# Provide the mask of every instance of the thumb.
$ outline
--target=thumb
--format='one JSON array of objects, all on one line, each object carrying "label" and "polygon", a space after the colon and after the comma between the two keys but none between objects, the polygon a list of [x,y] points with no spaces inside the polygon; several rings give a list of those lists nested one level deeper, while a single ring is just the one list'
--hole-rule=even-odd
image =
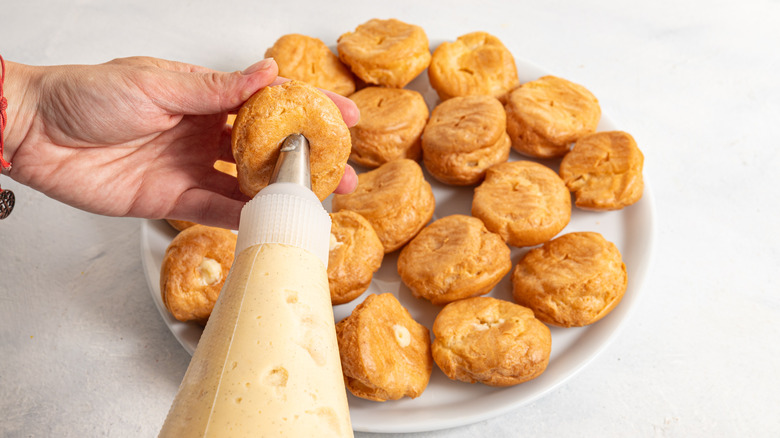
[{"label": "thumb", "polygon": [[241,72],[195,71],[186,72],[178,71],[165,71],[165,80],[158,82],[160,93],[155,101],[159,107],[171,114],[194,115],[203,115],[227,112],[239,107],[256,92],[260,89],[273,83],[278,73],[278,66],[273,59],[269,58],[260,61]]}]

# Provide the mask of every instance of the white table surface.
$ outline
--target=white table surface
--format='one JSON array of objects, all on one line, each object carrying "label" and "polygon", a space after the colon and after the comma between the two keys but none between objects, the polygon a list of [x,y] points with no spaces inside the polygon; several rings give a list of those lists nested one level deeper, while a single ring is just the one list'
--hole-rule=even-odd
[{"label": "white table surface", "polygon": [[[645,155],[645,174],[655,194],[658,224],[654,263],[639,306],[616,340],[580,373],[545,397],[500,416],[465,427],[408,435],[416,437],[529,436],[674,436],[683,437],[780,436],[780,289],[776,277],[780,269],[779,197],[780,139],[780,2],[767,0],[622,2],[618,1],[484,2],[452,0],[445,2],[393,0],[378,5],[356,1],[215,2],[211,1],[80,1],[56,2],[1,0],[0,5],[0,53],[7,59],[30,64],[97,63],[124,56],[147,55],[185,61],[225,70],[239,70],[259,59],[279,35],[295,32],[316,36],[331,44],[342,33],[371,18],[397,18],[423,26],[431,38],[452,39],[469,31],[486,30],[501,38],[515,55],[532,61],[555,74],[587,86],[598,97],[605,112],[636,138]],[[0,437],[150,437],[158,432],[190,358],[163,323],[150,295],[140,260],[140,219],[99,217],[65,206],[1,176],[0,185],[17,193],[15,213],[0,223]]]}]

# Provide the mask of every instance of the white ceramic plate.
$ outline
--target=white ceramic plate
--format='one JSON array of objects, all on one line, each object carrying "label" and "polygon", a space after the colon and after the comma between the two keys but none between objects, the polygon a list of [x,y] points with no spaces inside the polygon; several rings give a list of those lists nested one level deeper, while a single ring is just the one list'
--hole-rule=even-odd
[{"label": "white ceramic plate", "polygon": [[[369,401],[348,395],[353,428],[358,431],[373,432],[415,432],[455,427],[483,420],[517,408],[542,396],[560,385],[584,367],[613,340],[638,303],[639,293],[649,271],[653,249],[655,221],[654,202],[648,181],[645,177],[645,192],[640,202],[622,210],[609,212],[589,212],[573,207],[571,221],[562,233],[577,231],[596,231],[615,244],[621,252],[628,271],[628,290],[619,306],[605,318],[591,326],[579,328],[552,328],[552,352],[548,368],[539,378],[513,387],[501,388],[451,381],[435,367],[428,387],[420,397],[382,403]],[[165,249],[176,233],[165,221],[144,221],[141,234],[142,258],[152,296],[164,320],[174,335],[189,353],[193,353],[202,331],[198,325],[178,322],[163,307],[159,284],[159,272]],[[386,256],[367,292],[353,302],[333,307],[337,322],[348,315],[370,293],[393,293],[410,312],[413,318],[430,329],[439,308],[412,296],[410,291],[399,279],[396,269],[397,252]],[[470,214],[473,187],[457,188],[439,183],[426,173],[426,177],[432,186],[436,200],[434,220],[452,214]],[[432,109],[438,100],[424,73],[407,87],[421,92]],[[521,82],[533,80],[547,73],[531,63],[516,58]],[[512,301],[510,272],[489,295]],[[604,114],[599,126],[599,131],[621,129]],[[514,248],[512,252],[513,265],[517,263],[527,249]],[[557,171],[559,160],[540,160],[545,164]],[[512,152],[510,160],[528,159]],[[330,211],[330,197],[323,204]]]}]

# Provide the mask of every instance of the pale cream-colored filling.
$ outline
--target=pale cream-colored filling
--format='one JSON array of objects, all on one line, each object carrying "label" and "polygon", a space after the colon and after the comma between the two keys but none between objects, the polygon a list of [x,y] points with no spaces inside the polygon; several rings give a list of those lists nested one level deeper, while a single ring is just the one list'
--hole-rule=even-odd
[{"label": "pale cream-colored filling", "polygon": [[396,324],[392,326],[395,337],[397,343],[402,347],[407,347],[411,342],[411,335],[408,329],[402,325]]},{"label": "pale cream-colored filling", "polygon": [[343,245],[343,242],[340,242],[333,232],[330,234],[329,251],[332,251],[338,248]]},{"label": "pale cream-colored filling", "polygon": [[197,269],[202,287],[203,286],[209,286],[218,283],[222,278],[222,268],[220,262],[208,257],[204,257]]},{"label": "pale cream-colored filling", "polygon": [[238,254],[199,343],[159,437],[176,437],[189,436],[203,438],[274,436],[352,437],[352,433],[325,266],[317,256],[299,248],[278,244],[252,246]]},{"label": "pale cream-colored filling", "polygon": [[506,320],[502,318],[497,319],[499,320],[481,321],[473,323],[472,325],[476,330],[480,331],[487,330],[497,325],[503,324]]}]

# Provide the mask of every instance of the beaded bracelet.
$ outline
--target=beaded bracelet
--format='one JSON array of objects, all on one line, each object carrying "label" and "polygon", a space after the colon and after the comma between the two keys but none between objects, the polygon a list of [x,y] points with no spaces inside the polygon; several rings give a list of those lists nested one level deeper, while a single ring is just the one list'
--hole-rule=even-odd
[{"label": "beaded bracelet", "polygon": [[[6,109],[7,107],[7,101],[3,93],[3,84],[5,77],[5,66],[3,57],[0,54],[0,69],[1,73],[0,78],[0,167],[4,170],[10,170],[12,164],[4,159],[3,154],[4,139],[3,134],[7,121]],[[4,190],[0,186],[0,219],[4,219],[12,212],[15,202],[15,198],[13,192],[9,190]]]},{"label": "beaded bracelet", "polygon": [[6,161],[3,156],[3,150],[4,140],[3,133],[6,126],[7,120],[6,110],[7,106],[7,100],[3,93],[3,85],[5,77],[5,64],[2,55],[0,55],[0,68],[2,72],[0,78],[0,166],[4,169],[10,169],[11,163]]}]

